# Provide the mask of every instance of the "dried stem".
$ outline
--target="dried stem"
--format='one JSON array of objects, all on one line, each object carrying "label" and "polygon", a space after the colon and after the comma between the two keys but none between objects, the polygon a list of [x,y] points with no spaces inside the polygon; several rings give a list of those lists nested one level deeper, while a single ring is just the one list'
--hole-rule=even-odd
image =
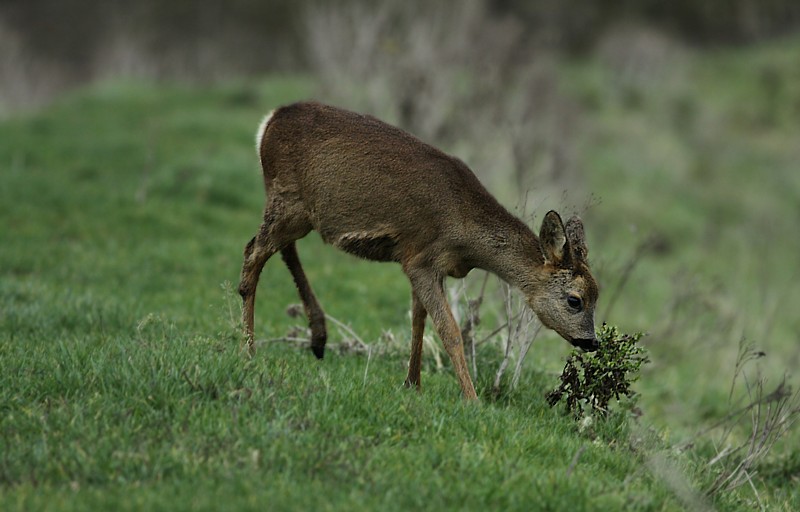
[{"label": "dried stem", "polygon": [[[723,427],[723,431],[718,443],[725,446],[708,464],[709,467],[721,464],[722,470],[707,491],[709,495],[729,491],[746,483],[750,484],[760,505],[761,501],[751,479],[752,470],[760,460],[764,458],[774,445],[792,426],[800,417],[800,392],[793,392],[784,377],[772,392],[764,393],[765,380],[760,374],[752,384],[742,371],[747,362],[760,358],[762,353],[752,350],[752,345],[741,343],[734,379],[742,373],[750,403],[728,414],[711,428]],[[745,413],[750,413],[750,434],[746,440],[734,446],[727,444],[735,428]]]},{"label": "dried stem", "polygon": [[478,297],[472,300],[467,299],[467,313],[461,329],[462,339],[465,347],[469,346],[473,369],[473,378],[477,378],[476,344],[475,337],[475,328],[481,323],[480,312],[480,308],[483,302],[487,283],[489,277],[489,273],[485,272],[483,282]]},{"label": "dried stem", "polygon": [[[528,337],[530,326],[534,320],[532,312],[523,305],[519,304],[515,307],[514,300],[515,296],[510,287],[504,286],[505,293],[504,298],[504,303],[507,320],[503,327],[507,328],[507,333],[504,351],[504,357],[498,369],[493,386],[493,391],[495,395],[499,394],[501,381],[510,361],[512,349],[515,344],[519,346],[518,357],[512,382],[512,388],[518,384],[522,363],[530,347],[538,334],[541,324],[537,327],[532,337]],[[514,313],[515,308],[519,310]]]},{"label": "dried stem", "polygon": [[611,293],[607,301],[607,305],[603,315],[604,323],[609,321],[611,313],[616,302],[620,296],[635,268],[641,262],[645,255],[653,250],[656,245],[656,241],[652,236],[638,244],[633,253],[626,263],[621,272],[617,284]]},{"label": "dried stem", "polygon": [[529,319],[525,322],[526,326],[525,333],[522,337],[519,356],[515,368],[512,380],[512,389],[516,388],[520,378],[522,365],[525,358],[530,348],[541,330],[542,324],[537,322],[537,326],[532,336],[528,337],[527,332],[529,326],[534,320],[528,312]]},{"label": "dried stem", "polygon": [[504,356],[499,368],[498,368],[493,385],[493,392],[495,395],[499,394],[500,388],[500,382],[509,362],[511,345],[512,345],[514,328],[511,320],[512,314],[512,292],[510,287],[504,284],[503,288],[505,292],[504,297],[504,303],[507,320],[505,325],[507,328],[507,333],[504,350]]}]

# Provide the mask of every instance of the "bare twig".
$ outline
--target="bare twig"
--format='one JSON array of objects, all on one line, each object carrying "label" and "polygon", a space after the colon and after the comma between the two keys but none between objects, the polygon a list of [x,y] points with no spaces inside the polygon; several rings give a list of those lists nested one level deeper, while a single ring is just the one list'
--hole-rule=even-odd
[{"label": "bare twig", "polygon": [[366,388],[367,384],[367,379],[369,367],[371,359],[372,351],[372,347],[370,346],[367,350],[367,361],[365,367],[364,375],[363,380],[363,387]]},{"label": "bare twig", "polygon": [[752,361],[760,358],[766,355],[763,351],[758,351],[754,349],[754,345],[742,338],[739,343],[739,347],[733,376],[729,393],[729,403],[732,398],[737,378],[746,364]]},{"label": "bare twig", "polygon": [[258,341],[258,343],[262,344],[275,343],[290,343],[295,344],[300,347],[305,347],[310,346],[310,338],[297,337],[287,336],[279,337]]},{"label": "bare twig", "polygon": [[[482,339],[476,343],[477,347],[481,345],[488,341],[495,336],[508,327],[510,321],[507,321],[500,325]],[[512,322],[518,319],[522,312],[518,312],[510,319]]]},{"label": "bare twig", "polygon": [[181,371],[181,375],[182,377],[187,383],[190,387],[193,392],[201,391],[200,385],[199,387],[188,375],[185,369]]},{"label": "bare twig", "polygon": [[[725,425],[720,442],[726,443],[744,413],[750,412],[750,437],[734,446],[728,445],[709,462],[707,466],[721,465],[722,469],[707,491],[709,495],[729,491],[746,483],[750,484],[760,505],[761,501],[751,481],[751,469],[761,460],[800,417],[800,392],[793,392],[784,377],[772,392],[765,394],[764,388],[765,380],[760,376],[752,383],[743,375],[746,388],[750,403],[726,416],[717,426]],[[737,360],[737,376],[741,371],[746,362],[756,358],[749,355],[754,353],[748,346],[744,345]]]},{"label": "bare twig", "polygon": [[634,270],[647,254],[653,250],[657,243],[654,237],[649,237],[638,244],[633,253],[626,263],[621,272],[617,284],[611,293],[606,303],[607,305],[603,314],[604,322],[608,322],[612,311],[615,304],[628,281]]},{"label": "bare twig", "polygon": [[578,462],[580,457],[585,450],[587,445],[582,445],[577,451],[573,457],[569,465],[565,474],[566,477],[569,478],[574,470]]},{"label": "bare twig", "polygon": [[[729,428],[725,430],[726,434],[722,438],[727,438],[730,430],[744,415],[765,403],[784,401],[792,395],[791,389],[786,383],[785,377],[772,392],[765,396],[762,394],[746,405],[728,413],[718,421],[701,430],[680,445],[680,449],[684,449],[694,444],[696,440],[714,430],[727,425]],[[800,409],[789,409],[789,412],[800,413]],[[794,394],[799,395],[796,391]]]},{"label": "bare twig", "polygon": [[[336,326],[344,335],[344,340],[337,344],[328,344],[326,347],[336,349],[340,352],[347,352],[366,353],[370,355],[372,351],[372,347],[363,341],[361,337],[348,325],[342,322],[333,316],[326,314],[326,319]],[[296,326],[285,336],[258,341],[259,344],[280,342],[287,343],[291,343],[301,348],[306,348],[310,346],[310,333],[307,328]],[[298,304],[292,304],[287,307],[286,313],[291,317],[294,318],[304,315],[302,306]]]},{"label": "bare twig", "polygon": [[693,444],[699,438],[710,432],[726,425],[731,426],[741,417],[753,409],[760,406],[765,403],[783,400],[791,394],[791,389],[786,385],[785,378],[772,392],[765,396],[760,396],[746,405],[727,414],[722,418],[713,424],[703,429],[698,432],[688,440],[681,444],[681,448],[685,448]]},{"label": "bare twig", "polygon": [[[531,337],[527,336],[528,326],[536,319],[530,318],[525,323],[526,327],[524,335],[522,336],[520,350],[512,379],[512,389],[516,388],[520,378],[522,365],[527,353],[537,337],[541,329],[542,325],[540,322],[537,322],[537,326]],[[527,316],[531,317],[529,312]]]},{"label": "bare twig", "polygon": [[473,378],[477,378],[476,344],[474,335],[475,329],[481,323],[480,312],[480,308],[483,302],[487,283],[488,281],[489,273],[485,272],[484,278],[480,292],[477,298],[471,300],[467,299],[467,313],[461,329],[462,339],[465,347],[469,346],[470,348],[473,371]]},{"label": "bare twig", "polygon": [[504,356],[499,368],[498,368],[493,385],[493,392],[495,395],[499,394],[500,388],[500,383],[503,375],[509,363],[511,347],[514,337],[514,327],[511,321],[513,304],[512,306],[512,292],[510,287],[506,285],[503,285],[504,292],[504,303],[507,320],[506,325],[507,329],[507,333],[504,350]]},{"label": "bare twig", "polygon": [[334,317],[326,313],[325,318],[335,324],[339,328],[343,331],[350,335],[355,342],[359,345],[363,347],[367,347],[367,345],[355,332],[350,326],[345,324]]},{"label": "bare twig", "polygon": [[530,327],[534,320],[533,313],[524,304],[522,300],[508,286],[504,286],[505,293],[504,300],[507,321],[504,325],[507,330],[504,357],[496,374],[493,389],[494,394],[499,394],[501,379],[509,364],[514,346],[518,345],[517,358],[514,375],[512,379],[512,389],[518,383],[522,363],[540,328],[536,328],[532,337],[528,336]]}]

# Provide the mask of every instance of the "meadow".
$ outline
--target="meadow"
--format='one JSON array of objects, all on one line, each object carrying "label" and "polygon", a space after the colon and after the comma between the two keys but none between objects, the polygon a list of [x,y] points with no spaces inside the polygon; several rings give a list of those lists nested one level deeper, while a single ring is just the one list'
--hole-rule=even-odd
[{"label": "meadow", "polygon": [[[315,80],[305,75],[201,87],[107,82],[71,93],[42,109],[0,120],[0,510],[373,510],[428,509],[565,510],[800,509],[800,442],[797,392],[773,393],[783,378],[797,386],[800,295],[797,290],[800,206],[800,92],[799,41],[790,39],[746,49],[708,51],[690,56],[682,80],[655,84],[624,83],[599,61],[572,62],[561,67],[567,93],[581,105],[587,122],[578,144],[588,198],[571,196],[557,208],[579,210],[586,225],[591,261],[602,288],[597,317],[627,332],[642,331],[651,359],[635,386],[639,394],[635,409],[618,408],[587,426],[547,404],[545,394],[555,387],[569,347],[553,333],[541,333],[525,362],[519,385],[492,394],[493,377],[502,354],[500,341],[481,345],[476,355],[478,404],[463,404],[455,378],[432,337],[426,347],[422,393],[403,388],[410,332],[410,288],[398,266],[361,261],[326,246],[313,233],[297,246],[321,306],[373,348],[365,352],[347,348],[352,332],[331,326],[331,348],[323,361],[281,339],[304,322],[285,313],[298,300],[290,276],[277,257],[268,263],[261,277],[256,315],[259,350],[252,360],[242,355],[237,284],[243,247],[259,224],[264,193],[253,145],[254,131],[264,113],[277,105],[316,95]],[[746,470],[739,486],[717,487],[720,477],[735,473],[750,438],[775,440]],[[480,332],[488,335],[500,322],[495,290]],[[786,422],[764,426],[764,417],[783,403]],[[472,297],[484,278],[475,274],[466,287]],[[563,201],[550,195],[541,204]]]}]

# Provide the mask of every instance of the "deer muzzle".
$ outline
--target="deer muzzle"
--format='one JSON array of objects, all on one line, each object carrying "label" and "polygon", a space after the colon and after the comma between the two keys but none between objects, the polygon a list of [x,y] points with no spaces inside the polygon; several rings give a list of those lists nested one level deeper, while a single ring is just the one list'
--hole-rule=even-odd
[{"label": "deer muzzle", "polygon": [[585,352],[594,352],[599,348],[599,344],[597,338],[592,338],[590,339],[572,339],[571,344],[579,348]]}]

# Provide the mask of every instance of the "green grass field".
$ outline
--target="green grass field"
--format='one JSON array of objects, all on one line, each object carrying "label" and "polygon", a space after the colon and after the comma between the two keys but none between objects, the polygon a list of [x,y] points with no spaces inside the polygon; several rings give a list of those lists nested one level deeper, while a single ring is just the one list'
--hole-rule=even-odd
[{"label": "green grass field", "polygon": [[[788,40],[759,48],[692,55],[685,82],[629,91],[620,98],[610,91],[611,73],[595,62],[573,63],[563,69],[571,94],[582,103],[589,128],[582,135],[580,160],[595,203],[584,213],[593,266],[603,288],[597,316],[628,332],[644,331],[652,360],[637,383],[641,413],[636,419],[621,410],[585,429],[545,401],[570,348],[552,332],[540,336],[527,359],[519,387],[492,399],[491,383],[501,355],[498,342],[482,345],[477,356],[479,405],[464,404],[446,359],[441,368],[427,347],[421,394],[403,388],[409,334],[409,287],[398,265],[367,263],[325,247],[315,234],[297,244],[310,280],[327,313],[347,323],[377,351],[372,355],[330,351],[323,362],[286,343],[265,341],[252,361],[240,354],[238,279],[242,249],[258,226],[264,196],[252,138],[261,116],[274,106],[315,94],[312,78],[275,78],[208,88],[104,84],[73,93],[40,111],[0,121],[0,510],[442,510],[565,510],[800,509],[800,437],[796,423],[751,470],[750,481],[732,490],[706,495],[726,463],[709,464],[720,452],[752,435],[747,414],[726,439],[713,425],[748,401],[746,385],[763,376],[767,392],[800,365],[798,269],[800,204],[800,66],[800,42]],[[301,320],[288,317],[285,307],[298,301],[288,272],[277,257],[267,264],[260,283],[255,325],[260,340],[280,337]],[[734,381],[736,357],[743,338],[766,353]],[[637,246],[654,234],[657,241],[625,274]],[[624,276],[628,276],[607,319],[607,301]],[[331,327],[333,346],[347,336]],[[491,313],[481,332],[493,330]]]}]

